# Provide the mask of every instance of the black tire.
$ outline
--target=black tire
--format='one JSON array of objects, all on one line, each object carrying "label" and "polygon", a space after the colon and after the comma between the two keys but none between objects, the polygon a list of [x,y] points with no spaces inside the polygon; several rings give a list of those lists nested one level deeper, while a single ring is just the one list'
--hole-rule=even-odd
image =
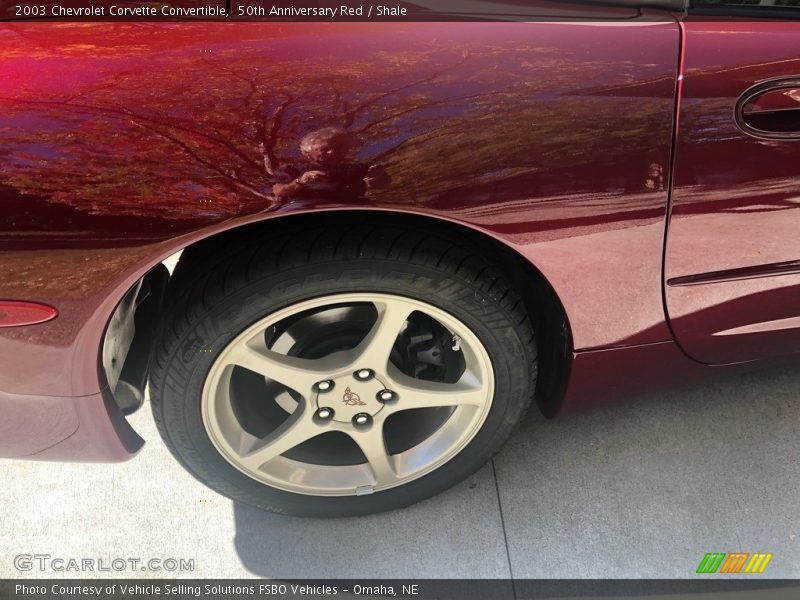
[{"label": "black tire", "polygon": [[[331,517],[361,515],[404,507],[444,491],[479,469],[500,449],[531,403],[536,379],[536,348],[531,324],[522,301],[503,273],[489,262],[480,248],[432,233],[366,225],[361,223],[299,229],[287,227],[280,236],[266,241],[253,239],[220,247],[218,253],[206,252],[202,266],[189,252],[183,257],[172,282],[181,282],[178,290],[172,287],[150,378],[152,408],[159,431],[174,456],[200,481],[231,499],[278,513],[300,516]],[[445,310],[470,328],[486,348],[494,369],[495,391],[491,409],[481,429],[459,454],[431,473],[400,486],[364,496],[326,497],[291,493],[257,482],[230,465],[213,446],[203,425],[200,405],[203,385],[216,356],[234,337],[253,323],[278,309],[318,296],[347,292],[388,293],[412,297]]]}]

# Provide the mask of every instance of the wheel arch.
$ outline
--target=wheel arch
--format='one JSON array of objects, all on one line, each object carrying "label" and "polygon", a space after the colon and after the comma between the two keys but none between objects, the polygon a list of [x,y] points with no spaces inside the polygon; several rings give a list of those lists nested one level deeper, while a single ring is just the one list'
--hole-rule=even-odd
[{"label": "wheel arch", "polygon": [[[180,253],[179,266],[167,283],[165,297],[168,298],[184,285],[189,273],[206,267],[211,257],[223,255],[222,260],[233,257],[237,248],[263,238],[290,221],[294,225],[300,222],[310,225],[324,224],[334,219],[340,222],[366,220],[371,225],[389,224],[414,230],[424,228],[474,244],[490,255],[492,260],[509,276],[520,294],[533,324],[538,347],[538,381],[536,389],[536,401],[544,415],[551,416],[557,412],[563,398],[570,369],[572,353],[572,339],[568,316],[556,291],[538,267],[506,241],[470,224],[433,215],[384,210],[329,210],[278,215],[221,229],[217,229],[184,238],[150,259],[145,275],[130,287],[118,291],[122,299],[144,279],[163,269],[163,260]],[[157,340],[151,328],[135,334],[127,360],[141,361],[150,355]],[[157,314],[158,323],[156,329],[162,326],[163,310],[154,310],[152,304],[147,307],[151,315]],[[150,335],[149,343],[142,343],[142,335]],[[117,315],[116,311],[108,319],[109,324]],[[107,379],[107,372],[100,375]]]}]

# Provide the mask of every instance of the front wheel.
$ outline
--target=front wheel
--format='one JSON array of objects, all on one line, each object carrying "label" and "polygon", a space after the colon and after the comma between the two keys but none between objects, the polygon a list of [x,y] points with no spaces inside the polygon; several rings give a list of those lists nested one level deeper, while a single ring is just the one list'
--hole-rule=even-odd
[{"label": "front wheel", "polygon": [[177,295],[171,309],[173,327],[167,328],[155,361],[151,384],[153,409],[160,431],[175,456],[200,480],[230,498],[280,513],[311,516],[359,515],[406,506],[449,488],[482,466],[503,444],[531,401],[535,379],[536,358],[531,327],[520,299],[501,274],[476,253],[438,238],[398,231],[375,231],[351,247],[347,229],[320,232],[311,248],[295,246],[294,236],[253,248],[246,255],[218,265]]}]

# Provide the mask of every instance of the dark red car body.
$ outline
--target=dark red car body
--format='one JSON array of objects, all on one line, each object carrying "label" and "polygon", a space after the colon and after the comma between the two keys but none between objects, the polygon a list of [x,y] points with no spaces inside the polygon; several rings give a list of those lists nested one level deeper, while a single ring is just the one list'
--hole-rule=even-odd
[{"label": "dark red car body", "polygon": [[[800,166],[797,141],[743,132],[735,116],[738,100],[756,84],[800,76],[800,22],[708,19],[662,10],[624,7],[576,7],[558,22],[326,23],[8,23],[0,30],[0,300],[33,302],[56,308],[58,317],[36,324],[0,328],[0,457],[116,461],[131,457],[143,443],[127,423],[109,387],[101,353],[115,309],[137,282],[177,251],[243,228],[261,227],[265,236],[285,219],[324,219],[330,212],[355,211],[375,219],[425,219],[470,236],[491,238],[514,258],[521,278],[535,280],[549,293],[551,356],[540,368],[539,404],[548,416],[596,405],[637,390],[790,355],[800,349]],[[331,197],[315,203],[275,199],[265,172],[298,162],[297,140],[310,129],[339,124],[360,136],[357,160],[384,166],[392,183],[364,198]]]}]

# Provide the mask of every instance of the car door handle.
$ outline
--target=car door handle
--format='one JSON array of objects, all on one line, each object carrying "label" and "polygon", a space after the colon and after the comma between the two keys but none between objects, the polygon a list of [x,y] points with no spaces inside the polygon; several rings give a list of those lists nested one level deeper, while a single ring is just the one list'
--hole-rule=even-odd
[{"label": "car door handle", "polygon": [[762,139],[800,139],[800,77],[784,78],[761,83],[748,89],[739,99],[736,106],[735,115],[736,124],[745,134]]}]

